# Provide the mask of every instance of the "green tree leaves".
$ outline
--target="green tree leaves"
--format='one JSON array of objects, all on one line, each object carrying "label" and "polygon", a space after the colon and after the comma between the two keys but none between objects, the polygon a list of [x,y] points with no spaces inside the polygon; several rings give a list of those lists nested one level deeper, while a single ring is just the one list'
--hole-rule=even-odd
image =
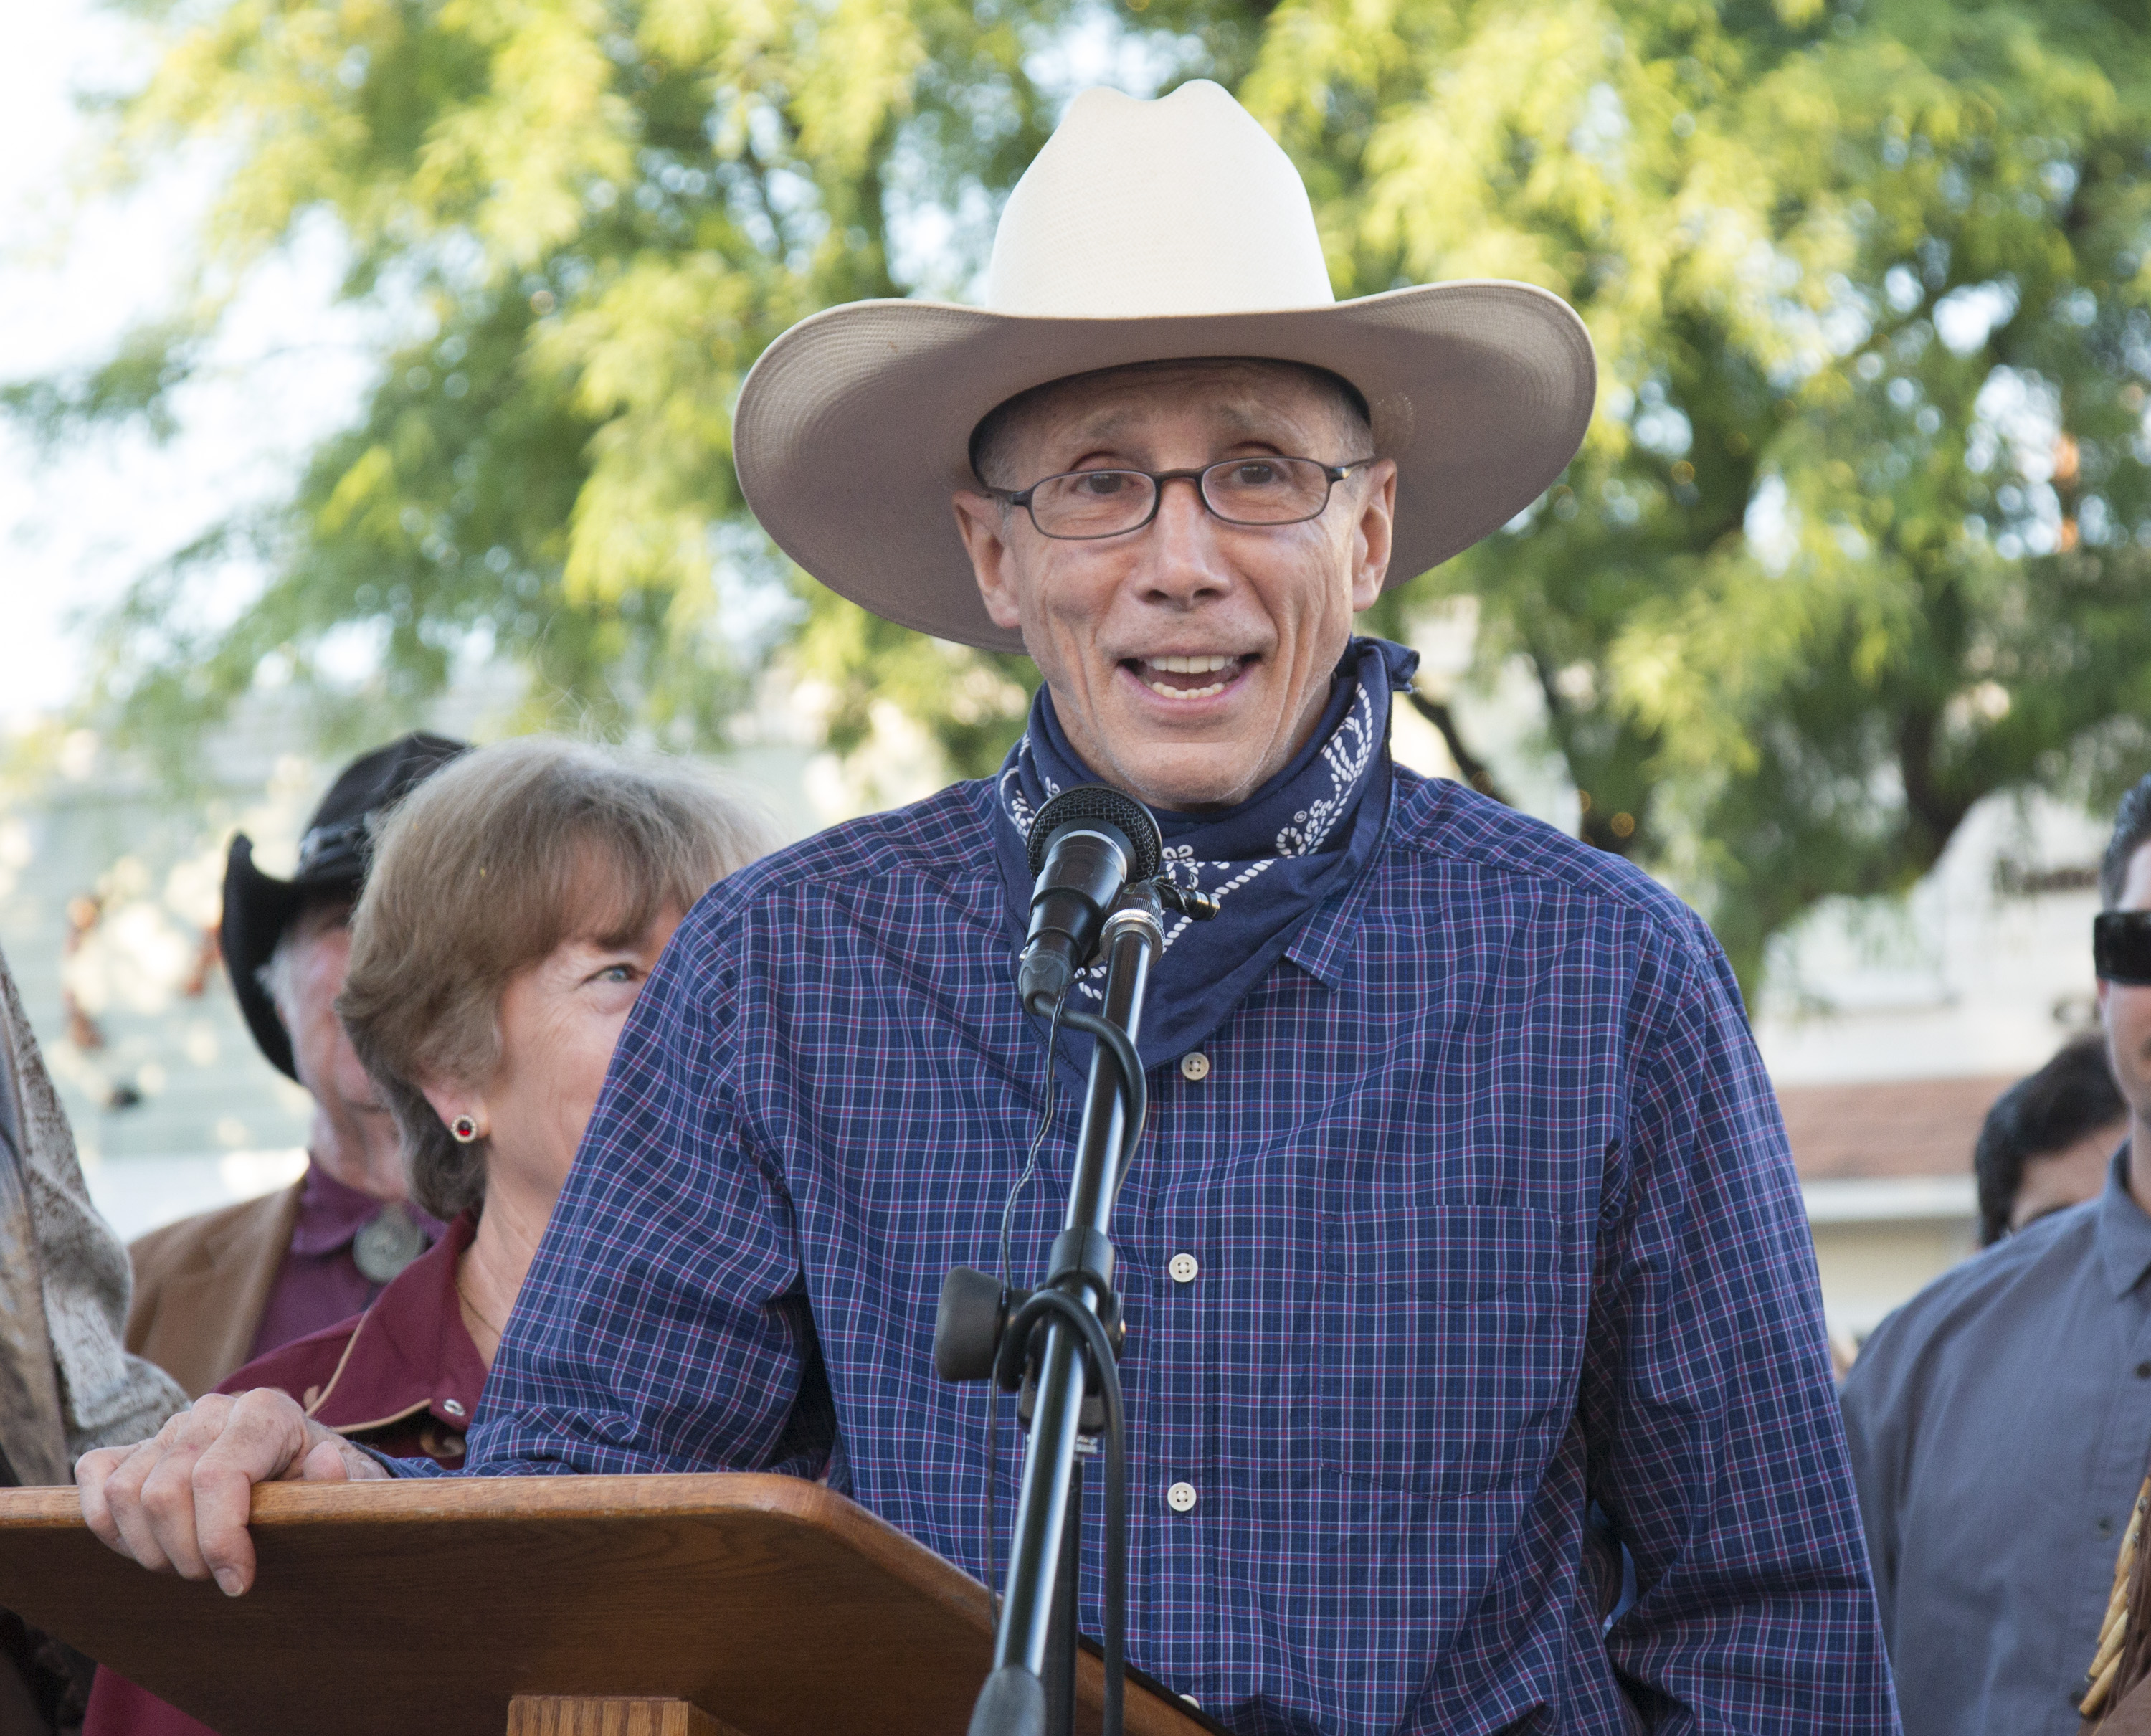
[{"label": "green tree leaves", "polygon": [[[1751,981],[1769,936],[1820,898],[1909,887],[1983,795],[2031,783],[2097,794],[2151,752],[2151,37],[2138,8],[2007,0],[1156,0],[1112,13],[991,0],[235,0],[163,13],[155,73],[113,119],[121,161],[219,140],[232,166],[179,315],[84,379],[15,387],[8,402],[51,438],[97,417],[163,414],[239,281],[305,224],[328,220],[348,244],[347,296],[394,316],[378,382],[359,423],[312,454],[291,501],[193,552],[253,547],[274,577],[231,626],[189,627],[185,561],[145,579],[109,628],[108,681],[141,731],[176,741],[276,657],[301,672],[337,632],[377,632],[392,701],[436,691],[476,646],[529,668],[534,719],[557,706],[680,741],[720,739],[769,646],[814,698],[839,749],[865,740],[880,707],[924,723],[958,770],[983,770],[1015,732],[1033,673],[877,623],[785,569],[744,514],[731,470],[730,412],[741,377],[773,335],[816,308],[865,296],[959,292],[983,261],[993,209],[1045,137],[1055,99],[1037,70],[1068,42],[1121,33],[1160,65],[1221,78],[1274,129],[1306,174],[1339,294],[1480,274],[1545,285],[1584,312],[1602,359],[1601,412],[1568,477],[1511,529],[1386,600],[1380,619],[1401,631],[1445,599],[1475,599],[1480,672],[1524,671],[1593,842],[1670,873],[1701,903]],[[1467,767],[1491,783],[1470,684],[1424,697]],[[736,630],[740,596],[760,598],[761,638]]]},{"label": "green tree leaves", "polygon": [[1337,276],[1361,293],[1399,281],[1498,273],[1552,287],[1585,313],[1604,368],[1601,413],[1569,478],[1533,515],[1421,582],[1420,595],[1474,594],[1482,605],[1484,660],[1524,659],[1544,694],[1548,736],[1583,796],[1586,835],[1677,873],[1752,980],[1767,937],[1821,896],[1902,890],[1926,869],[1981,796],[2034,780],[2056,785],[2143,701],[2151,649],[2151,569],[2134,533],[2147,519],[2141,380],[2146,361],[2147,43],[2141,18],[2123,9],[1868,1],[1863,5],[1344,3],[1290,0],[1275,13],[1246,95],[1302,159],[1319,161]]},{"label": "green tree leaves", "polygon": [[[731,469],[730,413],[741,378],[772,337],[819,306],[902,291],[888,270],[892,213],[960,206],[1005,189],[1045,137],[1044,104],[1022,67],[1037,23],[1028,11],[884,0],[605,3],[586,0],[236,0],[166,15],[154,73],[114,115],[116,159],[130,173],[191,142],[220,140],[231,161],[177,326],[142,334],[91,377],[18,387],[10,402],[51,439],[101,417],[164,413],[248,270],[311,222],[331,220],[349,248],[346,296],[382,309],[397,331],[361,423],[312,454],[292,499],[276,512],[225,529],[137,585],[107,632],[106,685],[142,739],[175,748],[275,657],[304,676],[326,639],[357,625],[380,634],[386,699],[438,692],[463,655],[491,649],[530,668],[534,718],[566,703],[580,716],[682,742],[715,741],[743,698],[755,650],[727,635],[719,591],[795,584],[751,529]],[[261,598],[229,628],[190,628],[181,600],[199,562],[240,545],[265,553],[274,577]]]}]

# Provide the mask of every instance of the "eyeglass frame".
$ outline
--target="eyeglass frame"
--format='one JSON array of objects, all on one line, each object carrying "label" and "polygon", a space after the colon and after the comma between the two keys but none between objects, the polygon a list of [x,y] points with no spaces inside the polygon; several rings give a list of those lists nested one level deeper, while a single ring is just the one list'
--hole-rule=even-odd
[{"label": "eyeglass frame", "polygon": [[[1210,502],[1202,481],[1211,471],[1236,463],[1262,461],[1260,456],[1222,458],[1202,467],[1151,473],[1122,465],[1101,466],[1093,470],[1055,473],[1017,492],[984,484],[984,492],[1010,507],[1022,506],[1040,535],[1055,540],[1101,540],[1133,534],[1152,524],[1162,509],[1165,483],[1173,480],[1189,480],[1194,484],[1198,499],[1206,512],[1219,522],[1239,528],[1269,529],[1308,522],[1323,516],[1337,483],[1379,461],[1378,455],[1334,465],[1299,454],[1273,454],[1274,458],[1318,465],[1326,478],[1324,501],[1311,513],[1290,519],[1248,520],[1227,518]],[[1038,488],[1065,478],[1103,473],[1141,476],[1153,483],[1153,496],[1150,510],[1139,523],[1113,531],[1071,536],[1045,531],[1037,519],[1032,500]]]}]

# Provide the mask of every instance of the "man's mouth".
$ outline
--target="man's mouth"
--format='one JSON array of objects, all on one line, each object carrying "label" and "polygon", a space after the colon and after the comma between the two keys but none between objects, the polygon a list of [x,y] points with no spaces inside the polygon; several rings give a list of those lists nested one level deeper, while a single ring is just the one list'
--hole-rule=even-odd
[{"label": "man's mouth", "polygon": [[1194,701],[1210,697],[1226,691],[1250,659],[1243,655],[1197,653],[1126,659],[1123,666],[1130,669],[1138,681],[1164,698],[1175,701]]}]

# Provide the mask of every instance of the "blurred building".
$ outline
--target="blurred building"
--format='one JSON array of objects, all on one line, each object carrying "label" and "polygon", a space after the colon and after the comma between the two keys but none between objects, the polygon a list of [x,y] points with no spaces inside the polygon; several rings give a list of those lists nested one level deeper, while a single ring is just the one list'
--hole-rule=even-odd
[{"label": "blurred building", "polygon": [[1975,1251],[1976,1208],[1969,1155],[1987,1110],[2017,1075],[1782,1087],[1779,1094],[1800,1177],[1832,1328],[1855,1343],[1926,1281]]},{"label": "blurred building", "polygon": [[261,1061],[236,1010],[215,945],[223,843],[235,824],[259,833],[288,863],[315,781],[312,763],[281,750],[281,720],[258,714],[220,735],[177,801],[81,730],[19,752],[0,818],[0,938],[75,1131],[94,1193],[124,1233],[282,1184],[303,1165],[306,1095]]},{"label": "blurred building", "polygon": [[1856,1340],[1928,1280],[1975,1250],[1976,1211],[1971,1153],[1986,1111],[2006,1087],[2045,1061],[2069,1037],[2097,1023],[2089,929],[2098,907],[2095,873],[2108,828],[2081,811],[2044,798],[1993,798],[1973,810],[1935,870],[1907,899],[1825,907],[1779,944],[1755,1019],[1759,1042],[1777,1086],[1805,1195],[1832,1328]]}]

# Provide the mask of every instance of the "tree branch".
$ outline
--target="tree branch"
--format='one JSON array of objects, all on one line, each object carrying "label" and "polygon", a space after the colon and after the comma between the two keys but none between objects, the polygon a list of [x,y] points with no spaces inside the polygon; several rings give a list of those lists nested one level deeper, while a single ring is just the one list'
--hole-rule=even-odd
[{"label": "tree branch", "polygon": [[1909,709],[1899,723],[1897,744],[1901,777],[1910,816],[1922,836],[1908,840],[1916,868],[1922,873],[1937,861],[1972,804],[1961,794],[1944,792],[1934,766],[1939,721],[1932,710],[1921,706]]},{"label": "tree branch", "polygon": [[1603,787],[1596,794],[1585,786],[1579,762],[1581,757],[1569,710],[1555,683],[1551,661],[1534,646],[1528,654],[1547,711],[1549,726],[1579,797],[1581,836],[1585,843],[1612,854],[1627,858],[1642,842],[1638,816],[1609,809],[1603,804]]},{"label": "tree branch", "polygon": [[1414,709],[1438,730],[1450,757],[1465,781],[1480,793],[1510,807],[1515,805],[1497,785],[1488,766],[1472,753],[1464,742],[1449,706],[1415,691],[1406,695]]}]

